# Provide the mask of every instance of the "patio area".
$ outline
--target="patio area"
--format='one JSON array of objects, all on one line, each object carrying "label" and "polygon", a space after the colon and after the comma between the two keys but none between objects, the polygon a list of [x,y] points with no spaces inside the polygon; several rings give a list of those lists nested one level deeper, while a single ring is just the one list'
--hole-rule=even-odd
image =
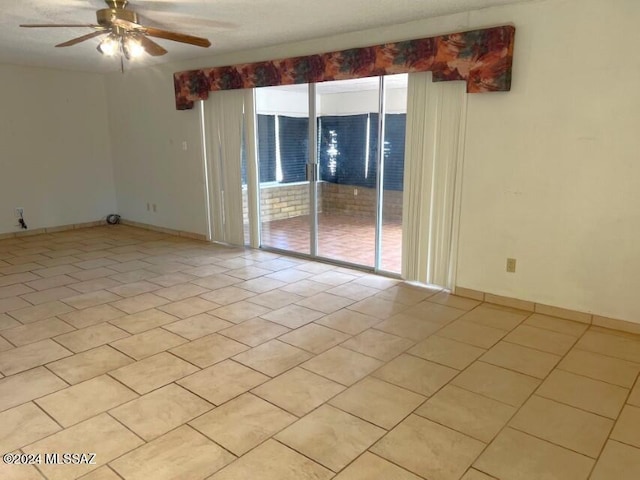
[{"label": "patio area", "polygon": [[[375,218],[334,213],[318,213],[318,255],[325,258],[342,261],[365,266],[373,266],[375,254]],[[310,219],[308,214],[285,219],[262,222],[262,245],[264,246],[306,254],[310,254]],[[382,231],[382,259],[381,266],[382,270],[397,273],[401,272],[402,225],[400,219],[384,221]]]}]

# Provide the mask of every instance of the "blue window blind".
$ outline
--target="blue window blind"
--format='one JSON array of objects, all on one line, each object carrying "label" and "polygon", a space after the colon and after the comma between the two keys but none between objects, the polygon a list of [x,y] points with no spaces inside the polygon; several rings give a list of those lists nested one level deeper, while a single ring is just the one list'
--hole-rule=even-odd
[{"label": "blue window blind", "polygon": [[[320,179],[328,182],[375,188],[377,172],[378,128],[378,113],[343,116],[324,116],[319,118],[319,147]],[[384,145],[385,175],[384,188],[391,190],[402,190],[404,169],[404,143],[406,120],[406,114],[386,114],[385,119],[385,140]],[[366,143],[368,125],[369,143]]]},{"label": "blue window blind", "polygon": [[275,125],[275,115],[265,115],[259,114],[257,117],[258,141],[258,149],[259,181],[262,183],[276,181],[276,148]]},{"label": "blue window blind", "polygon": [[403,190],[404,163],[405,145],[406,114],[385,114],[385,121],[384,158],[384,190]]},{"label": "blue window blind", "polygon": [[[327,182],[375,188],[377,172],[378,124],[378,113],[341,116],[323,116],[318,118],[318,135],[317,144],[320,169],[320,179]],[[278,116],[278,125],[281,163],[283,176],[282,183],[298,182],[306,180],[306,166],[308,155],[308,118]],[[388,190],[403,190],[406,114],[386,114],[385,119],[385,135],[384,148],[385,170],[384,188]],[[276,133],[274,115],[258,115],[258,143],[260,182],[276,182]],[[370,139],[367,145],[367,131]]]},{"label": "blue window blind", "polygon": [[296,117],[278,116],[279,126],[279,138],[281,165],[283,178],[281,183],[288,183],[306,181],[306,166],[308,155],[308,118]]},{"label": "blue window blind", "polygon": [[367,114],[360,115],[338,116],[323,116],[319,118],[319,149],[320,179],[336,183],[352,185],[362,185],[367,182],[365,165],[366,165]]}]

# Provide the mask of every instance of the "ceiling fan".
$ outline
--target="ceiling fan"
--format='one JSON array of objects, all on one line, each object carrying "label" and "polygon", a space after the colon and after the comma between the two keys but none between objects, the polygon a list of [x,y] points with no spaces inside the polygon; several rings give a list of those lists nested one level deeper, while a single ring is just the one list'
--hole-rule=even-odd
[{"label": "ceiling fan", "polygon": [[138,21],[138,16],[136,12],[127,8],[129,0],[104,0],[108,7],[96,11],[97,24],[22,24],[21,27],[32,28],[67,27],[84,27],[93,29],[93,32],[56,45],[56,47],[68,47],[99,36],[107,35],[100,43],[97,48],[102,55],[112,56],[120,54],[129,60],[140,56],[145,52],[152,56],[160,56],[169,52],[148,37],[154,37],[206,48],[212,45],[208,39],[142,25]]}]

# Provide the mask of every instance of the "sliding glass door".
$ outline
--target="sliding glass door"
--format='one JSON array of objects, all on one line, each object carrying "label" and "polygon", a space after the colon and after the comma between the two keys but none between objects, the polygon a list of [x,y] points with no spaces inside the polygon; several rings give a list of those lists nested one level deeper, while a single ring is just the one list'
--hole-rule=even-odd
[{"label": "sliding glass door", "polygon": [[309,161],[309,102],[308,85],[297,85],[262,88],[256,90],[256,111],[258,166],[260,208],[261,246],[274,248],[304,254],[311,254],[311,212],[310,184],[307,178],[307,165]]},{"label": "sliding glass door", "polygon": [[318,129],[317,139],[319,172],[318,193],[318,256],[370,267],[375,267],[377,192],[377,149],[380,82],[378,77],[320,83],[316,85],[316,114]]},{"label": "sliding glass door", "polygon": [[256,90],[256,112],[260,207],[261,246],[283,250],[393,273],[400,273],[402,236],[401,231],[404,146],[404,124],[406,116],[406,74],[304,85],[261,88]]},{"label": "sliding glass door", "polygon": [[383,132],[382,153],[380,161],[380,189],[379,204],[380,208],[379,241],[379,266],[380,270],[399,273],[401,269],[402,255],[402,236],[403,228],[402,221],[403,207],[405,139],[406,129],[408,75],[404,74],[384,77],[384,101]]}]

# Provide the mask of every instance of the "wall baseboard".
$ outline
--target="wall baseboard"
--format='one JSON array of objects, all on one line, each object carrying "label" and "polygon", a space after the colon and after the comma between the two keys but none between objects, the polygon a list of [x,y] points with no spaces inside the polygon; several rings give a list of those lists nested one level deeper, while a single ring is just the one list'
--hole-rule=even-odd
[{"label": "wall baseboard", "polygon": [[[30,236],[42,234],[62,232],[77,229],[107,225],[105,219],[81,223],[31,229],[14,232],[0,233],[0,240]],[[166,228],[144,223],[121,219],[119,223],[147,230],[160,232],[191,239],[203,241],[207,241],[206,235]]]},{"label": "wall baseboard", "polygon": [[542,304],[524,300],[496,295],[486,292],[455,286],[453,293],[458,296],[480,301],[523,310],[559,318],[566,319],[600,327],[636,334],[640,334],[640,323],[606,317],[594,314]]},{"label": "wall baseboard", "polygon": [[0,240],[5,239],[16,238],[36,235],[50,233],[54,233],[71,230],[84,228],[88,228],[103,225],[105,224],[105,220],[98,220],[96,221],[86,222],[75,224],[71,224],[65,225],[24,230],[15,232],[0,233]]},{"label": "wall baseboard", "polygon": [[129,220],[121,218],[120,221],[121,224],[135,227],[147,230],[174,235],[177,236],[202,241],[207,241],[206,235],[196,233],[177,230],[134,221]]}]

